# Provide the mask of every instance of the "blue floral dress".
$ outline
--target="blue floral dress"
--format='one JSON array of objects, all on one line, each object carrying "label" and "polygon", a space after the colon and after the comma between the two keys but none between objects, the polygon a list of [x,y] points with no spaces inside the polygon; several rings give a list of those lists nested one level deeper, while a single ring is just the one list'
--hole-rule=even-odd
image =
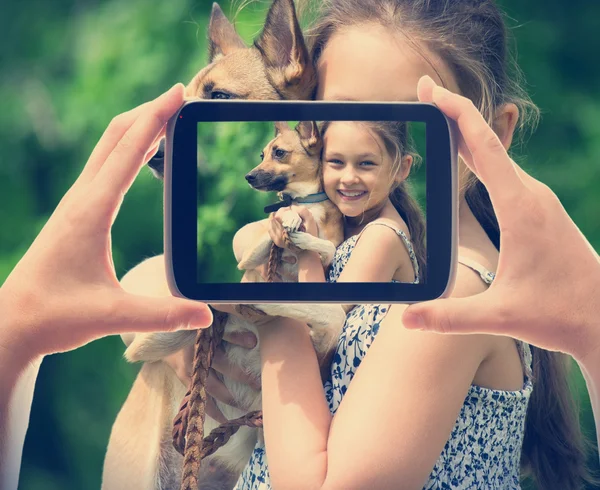
[{"label": "blue floral dress", "polygon": [[[520,489],[520,461],[526,411],[532,388],[532,363],[531,350],[527,344],[517,343],[524,367],[525,377],[522,389],[517,391],[500,391],[471,385],[452,432],[423,489]],[[348,313],[331,365],[331,378],[324,385],[326,398],[332,415],[336,412],[357,369],[374,339],[390,305],[358,305]],[[239,478],[235,490],[271,490],[265,447],[260,441],[255,448],[248,464]],[[360,235],[354,235],[338,246],[329,273],[328,282],[335,282],[343,270]],[[462,258],[458,261],[477,271],[486,283],[490,284],[495,276],[473,261]],[[394,228],[407,247],[418,279],[418,265],[411,243],[402,231]],[[385,223],[374,221],[368,225],[381,224],[390,226]]]}]

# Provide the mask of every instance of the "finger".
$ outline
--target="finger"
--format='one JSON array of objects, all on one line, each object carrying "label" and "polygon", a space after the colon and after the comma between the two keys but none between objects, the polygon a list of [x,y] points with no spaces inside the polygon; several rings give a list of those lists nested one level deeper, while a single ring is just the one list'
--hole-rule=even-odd
[{"label": "finger", "polygon": [[109,335],[127,332],[165,332],[186,329],[196,329],[205,328],[211,325],[213,320],[212,312],[206,304],[185,299],[172,297],[163,297],[159,298],[138,296],[124,292],[107,305],[103,305],[110,311],[105,318],[104,322],[98,322],[95,327],[97,334]]},{"label": "finger", "polygon": [[281,229],[277,227],[276,222],[272,221],[271,225],[269,228],[269,235],[271,239],[275,245],[281,248],[283,248],[283,242]]},{"label": "finger", "polygon": [[241,368],[230,361],[222,347],[218,347],[215,351],[212,362],[211,367],[220,373],[225,377],[247,385],[256,390],[260,390],[260,382],[254,377],[248,374]]},{"label": "finger", "polygon": [[[433,103],[433,90],[437,85],[431,77],[425,75],[419,80],[417,89],[419,101],[424,102]],[[473,161],[472,156],[460,132],[457,136],[458,150],[459,154],[467,166],[477,175],[477,173]]]},{"label": "finger", "polygon": [[139,106],[114,118],[110,123],[95,147],[77,181],[80,183],[88,183],[94,178],[98,171],[126,132],[143,112],[148,109],[149,101]]},{"label": "finger", "polygon": [[506,308],[494,301],[492,289],[478,295],[462,298],[455,298],[441,299],[410,305],[403,314],[402,323],[408,329],[424,330],[442,333],[460,334],[473,333],[504,334],[511,334],[510,330],[514,323],[506,313]]},{"label": "finger", "polygon": [[212,418],[221,424],[228,422],[228,420],[223,414],[217,405],[214,398],[208,395],[206,402],[205,408],[205,412],[208,416]]},{"label": "finger", "polygon": [[[112,120],[93,150],[84,168],[76,182],[80,184],[88,183],[95,177],[99,170],[125,134],[144,111],[147,111],[152,101],[143,104],[127,112],[121,114]],[[152,146],[156,145],[165,136],[166,128],[163,126]],[[163,97],[167,92],[159,97]]]},{"label": "finger", "polygon": [[162,129],[170,118],[179,108],[183,101],[183,84],[177,84],[173,88],[151,103],[124,134],[99,170],[94,179],[95,190],[107,195],[109,202],[115,202],[126,193],[144,163],[144,159],[154,141],[159,138]]},{"label": "finger", "polygon": [[456,121],[463,138],[472,158],[473,170],[486,187],[493,202],[510,204],[514,202],[514,198],[523,193],[524,185],[517,172],[517,166],[508,155],[499,138],[485,120],[481,114],[469,99],[453,93],[442,87],[436,85],[433,89],[433,102],[449,117]]},{"label": "finger", "polygon": [[253,349],[257,344],[257,338],[252,332],[248,331],[244,332],[237,331],[233,332],[225,332],[223,336],[223,340],[229,343],[250,349]]},{"label": "finger", "polygon": [[217,376],[213,368],[210,368],[208,376],[206,382],[206,391],[213,397],[217,400],[221,402],[234,407],[238,407],[232,394],[223,383]]},{"label": "finger", "polygon": [[[90,167],[88,170],[86,166],[69,190],[64,195],[56,209],[57,210],[61,209],[66,206],[72,205],[72,201],[80,198],[81,194],[90,192],[85,185],[93,179],[93,173],[98,171]],[[160,141],[164,136],[165,128],[163,128],[150,149],[146,154],[144,158],[144,164],[147,164],[156,153],[159,147]]]}]

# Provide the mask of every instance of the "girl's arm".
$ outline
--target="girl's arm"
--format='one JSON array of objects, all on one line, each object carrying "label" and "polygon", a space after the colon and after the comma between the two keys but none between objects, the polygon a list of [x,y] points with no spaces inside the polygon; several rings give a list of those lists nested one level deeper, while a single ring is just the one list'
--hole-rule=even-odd
[{"label": "girl's arm", "polygon": [[395,231],[386,226],[380,225],[365,228],[358,240],[346,265],[337,282],[390,282],[398,269],[407,264],[412,268],[410,258],[404,244]]},{"label": "girl's arm", "polygon": [[[406,265],[412,268],[410,257],[403,242],[397,235],[395,231],[386,226],[370,226],[364,230],[359,238],[345,267],[337,282],[387,282],[391,281],[396,271]],[[322,265],[319,256],[316,252],[307,252],[300,253],[299,262],[299,282],[325,282],[325,278]],[[305,213],[300,213],[304,218]]]},{"label": "girl's arm", "polygon": [[323,264],[319,255],[317,252],[307,251],[302,251],[298,257],[298,282],[326,282]]},{"label": "girl's arm", "polygon": [[17,489],[18,485],[24,440],[27,430],[36,380],[43,357],[32,359],[18,353],[15,349],[16,342],[7,335],[12,331],[18,331],[16,327],[8,323],[11,316],[7,314],[7,307],[0,302],[4,315],[0,315],[0,462],[0,489]]},{"label": "girl's arm", "polygon": [[[292,320],[278,320],[278,328],[264,326],[259,329],[262,364],[263,410],[265,417],[264,434],[272,484],[275,489],[386,489],[393,488],[420,489],[429,475],[451,432],[478,367],[491,350],[492,340],[487,336],[445,336],[401,328],[401,318],[406,305],[393,305],[388,313],[377,336],[358,369],[334,418],[330,415],[323,391],[316,358],[306,327]],[[460,266],[453,297],[470,296],[482,292],[486,287],[470,272]]]}]

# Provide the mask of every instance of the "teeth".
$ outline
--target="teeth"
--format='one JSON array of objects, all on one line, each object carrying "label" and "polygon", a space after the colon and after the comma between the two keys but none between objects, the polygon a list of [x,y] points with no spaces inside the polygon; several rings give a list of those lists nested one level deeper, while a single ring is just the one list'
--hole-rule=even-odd
[{"label": "teeth", "polygon": [[362,192],[364,191],[356,192],[348,192],[340,190],[340,193],[345,196],[348,197],[356,197],[364,193]]}]

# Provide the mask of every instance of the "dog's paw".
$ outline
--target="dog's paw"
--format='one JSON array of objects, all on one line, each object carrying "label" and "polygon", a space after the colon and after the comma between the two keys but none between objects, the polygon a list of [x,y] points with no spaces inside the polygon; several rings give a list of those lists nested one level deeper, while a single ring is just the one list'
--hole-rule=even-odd
[{"label": "dog's paw", "polygon": [[295,232],[299,230],[302,224],[302,219],[295,211],[287,210],[281,214],[282,225],[287,232]]}]

